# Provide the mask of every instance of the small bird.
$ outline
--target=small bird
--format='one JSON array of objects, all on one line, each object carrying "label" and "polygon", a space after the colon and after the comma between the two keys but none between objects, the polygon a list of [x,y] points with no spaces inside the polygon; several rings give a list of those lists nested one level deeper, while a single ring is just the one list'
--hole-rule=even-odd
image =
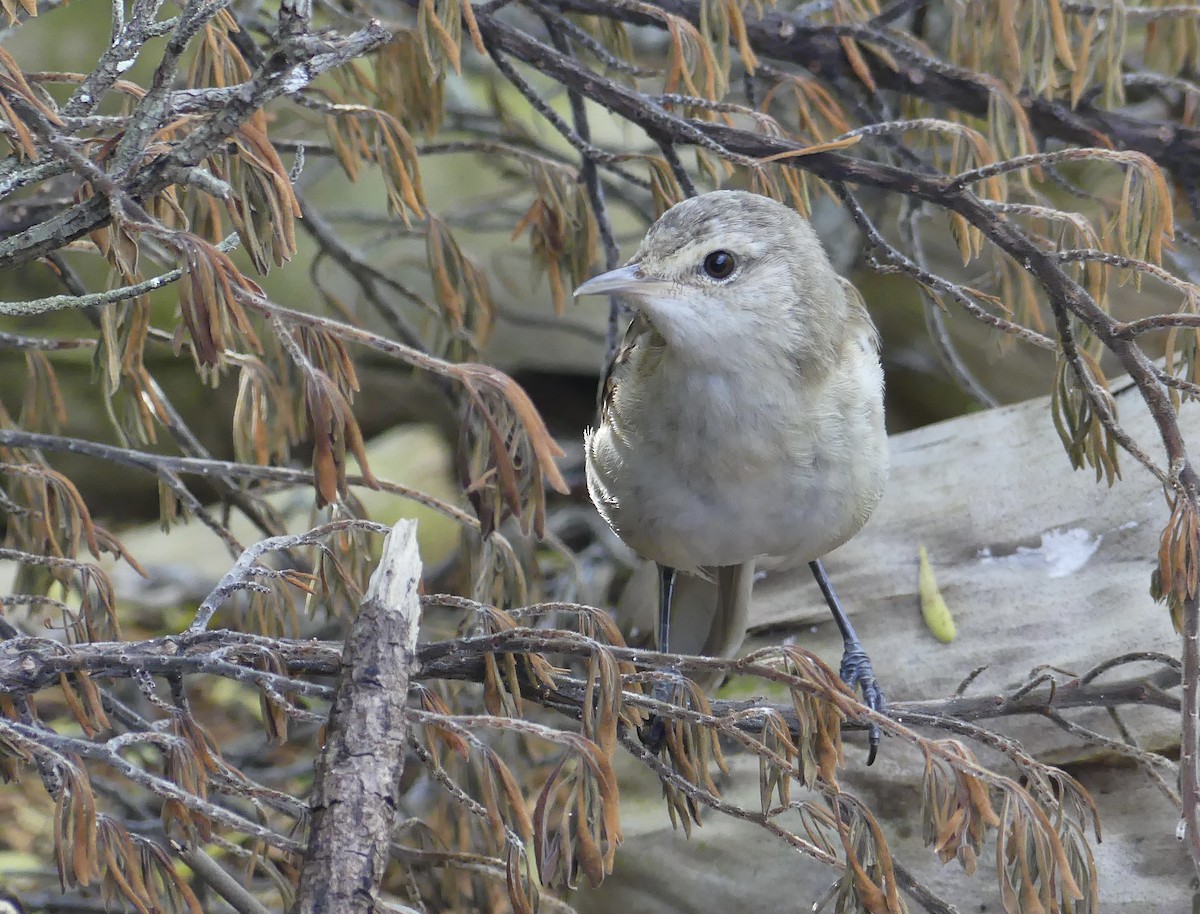
[{"label": "small bird", "polygon": [[[633,319],[604,373],[598,426],[584,436],[588,487],[596,508],[624,543],[659,566],[658,649],[669,652],[670,610],[676,571],[716,580],[717,608],[704,650],[709,656],[732,657],[744,641],[755,559],[765,555],[809,562],[843,636],[845,648],[840,674],[850,688],[861,687],[866,704],[879,711],[885,702],[867,657],[818,560],[860,531],[880,499],[889,469],[877,333],[861,299],[838,277],[811,225],[795,211],[767,197],[739,191],[716,191],[685,200],[664,213],[651,228],[627,265],[587,280],[574,295],[619,295],[635,308]],[[662,743],[663,724],[655,721],[646,744]],[[874,757],[880,733],[872,728],[870,760]]]}]

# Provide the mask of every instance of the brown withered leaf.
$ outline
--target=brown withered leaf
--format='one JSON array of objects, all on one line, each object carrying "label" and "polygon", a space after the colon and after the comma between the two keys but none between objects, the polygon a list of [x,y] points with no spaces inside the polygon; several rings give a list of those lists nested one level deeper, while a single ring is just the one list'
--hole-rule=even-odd
[{"label": "brown withered leaf", "polygon": [[646,155],[645,160],[648,165],[653,203],[656,217],[661,215],[684,198],[684,194],[672,169],[664,158]]},{"label": "brown withered leaf", "polygon": [[[138,241],[139,229],[120,218],[114,217],[110,224],[89,233],[98,250],[106,259],[125,284],[131,284],[142,279],[139,271],[140,249]],[[82,201],[94,197],[94,190],[89,182],[84,182],[76,193],[76,199]]]},{"label": "brown withered leaf", "polygon": [[291,331],[295,335],[306,358],[311,365],[328,376],[341,394],[350,402],[360,389],[356,368],[343,340],[319,328],[300,326]]},{"label": "brown withered leaf", "polygon": [[724,74],[727,82],[731,67],[730,48],[736,46],[742,65],[747,73],[753,74],[758,66],[758,60],[749,41],[742,8],[745,4],[736,0],[702,0],[699,24],[700,33],[709,35],[716,55],[719,72]]},{"label": "brown withered leaf", "polygon": [[128,832],[110,817],[102,815],[99,820],[98,845],[104,864],[101,887],[104,900],[110,904],[119,897],[130,904],[138,914],[153,914],[154,909],[139,861],[139,855]]},{"label": "brown withered leaf", "polygon": [[1042,911],[1048,914],[1064,914],[1080,910],[1074,903],[1084,898],[1072,874],[1065,850],[1050,819],[1022,790],[1005,791],[1000,817],[997,863],[1000,874],[1000,895],[1006,914],[1024,914],[1031,911]]},{"label": "brown withered leaf", "polygon": [[448,63],[456,73],[461,73],[461,50],[463,24],[467,26],[469,36],[477,52],[486,55],[486,50],[471,7],[470,0],[419,0],[416,33],[421,54],[429,70],[440,75]]},{"label": "brown withered leaf", "polygon": [[[198,89],[222,88],[243,83],[251,79],[252,71],[235,42],[230,38],[230,34],[239,30],[235,19],[227,10],[221,9],[205,24],[196,52],[192,59],[187,76],[187,87]],[[267,125],[265,112],[260,108],[251,115],[247,124],[265,134]]]},{"label": "brown withered leaf", "polygon": [[[181,203],[179,186],[169,186],[159,193],[151,197],[147,202],[147,210],[159,225],[171,230],[186,230],[189,226],[186,214]],[[169,148],[166,143],[152,143],[149,152],[156,155],[166,153]]]},{"label": "brown withered leaf", "polygon": [[[776,97],[783,97],[786,90],[794,104],[800,135],[817,142],[823,142],[834,136],[847,133],[852,127],[845,111],[829,90],[816,79],[803,73],[774,73],[776,81],[764,95],[759,108],[764,112],[770,113],[771,104]],[[792,110],[788,109],[786,113],[791,114]]]},{"label": "brown withered leaf", "polygon": [[346,476],[346,453],[347,449],[355,456],[366,484],[373,487],[378,485],[369,468],[362,435],[350,403],[327,374],[319,370],[306,371],[304,403],[309,435],[313,445],[312,463],[318,507],[333,503],[347,493]]},{"label": "brown withered leaf", "polygon": [[[490,652],[484,655],[485,678],[484,683],[484,703],[488,712],[496,716],[522,716],[523,706],[515,656],[512,652]],[[480,634],[489,635],[517,629],[517,622],[500,608],[488,606],[480,615]]]},{"label": "brown withered leaf", "polygon": [[568,296],[569,288],[579,284],[589,276],[597,248],[598,232],[585,189],[569,170],[550,167],[544,163],[535,162],[530,165],[536,194],[529,208],[518,222],[512,235],[514,239],[528,230],[534,265],[548,276],[555,312],[561,316]]},{"label": "brown withered leaf", "polygon": [[95,883],[101,877],[100,856],[97,840],[98,827],[96,802],[87,774],[77,758],[72,758],[59,765],[58,772],[63,784],[55,800],[54,825],[54,839],[55,857],[61,883],[66,887],[87,886]]},{"label": "brown withered leaf", "polygon": [[350,181],[357,182],[363,160],[370,156],[371,152],[364,132],[357,118],[340,118],[328,114],[325,119],[325,132],[333,147],[335,157]]},{"label": "brown withered leaf", "polygon": [[505,865],[506,884],[509,900],[513,908],[514,914],[535,914],[539,905],[539,883],[532,865],[532,860],[526,846],[509,842]]},{"label": "brown withered leaf", "polygon": [[83,563],[67,563],[63,569],[67,578],[73,573],[78,575],[77,590],[79,597],[79,611],[77,619],[65,629],[69,639],[75,643],[83,641],[92,642],[100,640],[120,640],[121,632],[116,611],[115,594],[111,580],[101,567]]},{"label": "brown withered leaf", "polygon": [[[1037,151],[1038,146],[1024,106],[1012,90],[1002,81],[990,77],[985,80],[990,90],[986,123],[989,146],[1001,161],[1031,154]],[[1045,177],[1040,165],[1027,169],[1021,169],[1015,176],[1031,199],[1037,197],[1032,180],[1042,181]]]},{"label": "brown withered leaf", "polygon": [[229,179],[235,193],[225,201],[230,217],[258,272],[264,276],[273,264],[280,267],[296,253],[295,221],[300,215],[300,208],[292,188],[289,174],[266,135],[248,123],[238,130],[235,139],[237,152],[229,157]]},{"label": "brown withered leaf", "polygon": [[[39,114],[56,127],[63,127],[63,122],[48,95],[41,94],[28,82],[23,72],[13,56],[3,48],[0,48],[0,67],[6,72],[0,73],[0,83],[5,91],[0,94],[0,101],[6,95],[12,97],[19,97],[22,102],[37,110]],[[12,110],[6,102],[5,107],[10,114]]]},{"label": "brown withered leaf", "polygon": [[189,914],[204,914],[203,908],[182,874],[176,869],[175,860],[156,842],[134,834],[132,838],[139,853],[139,865],[153,910],[164,910]]},{"label": "brown withered leaf", "polygon": [[551,817],[560,801],[559,795],[565,791],[564,774],[569,760],[565,755],[551,772],[538,795],[533,811],[534,841],[533,846],[535,859],[543,884],[548,886],[565,885],[571,883],[571,865],[567,855],[565,817],[559,816],[557,827]]},{"label": "brown withered leaf", "polygon": [[[936,757],[927,748],[922,787],[922,813],[925,843],[932,847],[942,863],[955,858],[969,875],[973,874],[987,834],[1001,823],[992,803],[988,785],[963,767],[950,764]],[[958,740],[940,740],[933,744],[955,757],[974,765],[978,762],[968,748]]]},{"label": "brown withered leaf", "polygon": [[1147,21],[1144,30],[1144,43],[1142,51],[1146,69],[1156,72],[1173,73],[1184,72],[1193,58],[1195,50],[1200,44],[1200,24],[1189,7],[1175,7],[1182,12],[1176,17]]},{"label": "brown withered leaf", "polygon": [[4,0],[0,0],[0,6],[4,11],[8,19],[8,26],[14,25],[19,21],[18,11],[18,7],[28,16],[32,18],[37,16],[37,0]]},{"label": "brown withered leaf", "polygon": [[[226,229],[223,214],[224,206],[222,201],[198,190],[193,190],[185,195],[184,209],[187,223],[192,233],[213,244],[220,243],[228,233]],[[209,169],[216,177],[223,178],[229,173],[228,152],[224,147],[205,160]]]},{"label": "brown withered leaf", "polygon": [[406,226],[411,225],[409,214],[418,219],[425,217],[426,206],[419,168],[419,157],[415,143],[399,119],[384,111],[374,110],[372,114],[375,122],[374,131],[373,157],[381,169],[385,182],[390,212],[403,220]]},{"label": "brown withered leaf", "polygon": [[1063,443],[1073,467],[1080,470],[1087,464],[1095,468],[1097,482],[1103,479],[1111,486],[1121,477],[1116,439],[1101,418],[1100,411],[1106,412],[1115,422],[1117,418],[1117,407],[1098,362],[1081,348],[1078,353],[1094,396],[1100,399],[1100,408],[1096,405],[1083,387],[1067,359],[1060,356],[1056,364],[1056,379],[1051,395],[1051,410],[1055,427]]},{"label": "brown withered leaf", "polygon": [[[423,726],[424,744],[436,765],[441,767],[441,747],[445,746],[462,760],[466,760],[470,753],[470,746],[462,736],[449,727],[437,726],[435,717],[429,717]],[[429,687],[421,686],[416,692],[420,702],[421,709],[433,715],[442,716],[449,716],[453,713],[447,703]]]},{"label": "brown withered leaf", "polygon": [[[714,100],[721,99],[728,86],[728,71],[722,69],[714,52],[714,39],[705,36],[685,19],[650,5],[639,5],[639,10],[663,22],[668,34],[668,54],[663,90],[669,94],[679,92],[682,85],[683,94]],[[711,112],[701,111],[696,113],[707,119],[713,117]]]},{"label": "brown withered leaf", "polygon": [[292,402],[292,393],[265,361],[252,357],[241,359],[238,391],[232,425],[234,453],[238,461],[259,465],[284,464],[289,458],[291,445],[298,440],[298,431],[294,416],[296,409]]},{"label": "brown withered leaf", "polygon": [[429,212],[426,221],[426,258],[433,283],[435,301],[441,309],[454,335],[461,337],[464,330],[469,331],[477,341],[485,340],[491,326],[493,307],[487,275],[464,253],[443,221]]},{"label": "brown withered leaf", "polygon": [[[146,445],[157,444],[157,429],[160,423],[165,425],[170,423],[171,407],[164,399],[162,390],[148,370],[140,362],[123,372],[111,394],[106,390],[105,405],[114,421],[130,440]],[[119,396],[123,408],[118,414],[118,405],[116,401]],[[113,309],[105,309],[106,314]]]},{"label": "brown withered leaf", "polygon": [[543,478],[557,491],[566,494],[567,486],[554,461],[563,453],[550,435],[532,402],[516,382],[495,368],[475,363],[459,365],[456,370],[469,395],[467,410],[462,423],[458,459],[460,479],[481,523],[482,532],[486,536],[508,516],[518,518],[525,530],[543,536],[545,521],[545,495],[542,485]]},{"label": "brown withered leaf", "polygon": [[[10,128],[15,137],[15,141],[8,140],[18,158],[34,162],[40,161],[40,154],[31,132],[24,122],[15,112],[5,97],[3,92],[0,92],[0,115]],[[7,77],[0,77],[0,85],[5,89],[9,88]]]},{"label": "brown withered leaf", "polygon": [[1156,568],[1152,573],[1150,590],[1154,599],[1167,602],[1176,631],[1182,631],[1183,614],[1189,601],[1194,601],[1200,592],[1200,523],[1195,506],[1185,493],[1166,489],[1165,493],[1171,513],[1160,539]]},{"label": "brown withered leaf", "polygon": [[217,741],[193,716],[178,709],[173,709],[170,720],[170,726],[172,734],[187,744],[193,757],[197,760],[202,770],[210,774],[222,769],[221,754]]},{"label": "brown withered leaf", "polygon": [[[96,362],[104,357],[106,364],[111,354],[119,360],[116,365],[105,365],[105,376],[111,381],[108,390],[110,396],[116,393],[119,374],[128,377],[139,377],[144,375],[144,353],[151,326],[151,302],[149,296],[139,296],[125,303],[125,307],[111,307],[103,309],[102,326],[105,330],[102,346],[98,347]],[[104,321],[111,316],[112,326]],[[146,433],[151,436],[153,431],[148,428]],[[151,389],[152,385],[147,383],[144,388]]]},{"label": "brown withered leaf", "polygon": [[872,914],[907,914],[908,909],[898,890],[898,884],[888,846],[877,821],[857,797],[839,791],[830,800],[836,812],[833,816],[843,848],[847,867],[838,885],[839,910],[863,910]]},{"label": "brown withered leaf", "polygon": [[860,80],[870,93],[877,92],[877,87],[868,65],[856,40],[847,36],[842,36],[838,40],[854,74]]},{"label": "brown withered leaf", "polygon": [[33,431],[44,431],[58,435],[68,420],[66,409],[55,371],[46,353],[34,350],[25,352],[26,370],[26,384],[19,421],[21,427]]},{"label": "brown withered leaf", "polygon": [[516,779],[508,766],[497,752],[489,747],[484,747],[483,752],[484,769],[490,777],[495,777],[494,785],[498,790],[497,799],[502,797],[504,804],[504,819],[513,830],[524,845],[529,846],[533,840],[533,824],[522,793]]},{"label": "brown withered leaf", "polygon": [[[101,701],[100,692],[86,671],[80,670],[68,676],[60,673],[59,681],[60,687],[69,709],[84,732],[90,738],[110,728],[110,723]],[[78,697],[72,687],[72,680],[78,691]]]},{"label": "brown withered leaf", "polygon": [[15,478],[15,483],[9,490],[9,496],[29,510],[22,512],[11,512],[8,517],[9,542],[35,554],[72,558],[77,557],[84,545],[94,557],[99,557],[101,550],[96,527],[81,493],[69,478],[44,464],[12,462],[0,463],[0,474]]},{"label": "brown withered leaf", "polygon": [[185,329],[192,345],[191,350],[197,365],[203,368],[219,368],[225,364],[225,351],[233,342],[238,342],[261,354],[261,345],[238,298],[239,292],[262,296],[261,288],[241,273],[227,255],[207,241],[189,233],[175,233],[172,237],[178,251],[183,275],[180,281],[180,301],[182,324],[175,336],[174,344],[177,354],[181,348]]},{"label": "brown withered leaf", "polygon": [[623,704],[623,696],[620,669],[609,651],[597,650],[589,656],[583,706],[581,733],[593,742],[609,760],[613,759],[617,743],[617,731]]},{"label": "brown withered leaf", "polygon": [[427,60],[416,32],[407,30],[397,30],[392,40],[377,50],[378,108],[398,116],[407,128],[423,131],[428,136],[436,135],[445,109],[444,90],[444,72],[427,66]]},{"label": "brown withered leaf", "polygon": [[329,74],[337,88],[338,98],[347,103],[368,106],[378,97],[381,90],[376,76],[377,68],[372,68],[364,60],[352,60],[333,70]]},{"label": "brown withered leaf", "polygon": [[1138,152],[1097,150],[1093,157],[1111,160],[1125,166],[1125,178],[1117,210],[1110,227],[1115,232],[1118,252],[1137,259],[1143,259],[1155,264],[1161,264],[1163,243],[1174,239],[1174,225],[1171,193],[1164,175],[1155,162],[1147,156]]},{"label": "brown withered leaf", "polygon": [[[763,715],[763,724],[758,739],[768,753],[758,754],[760,807],[764,816],[771,811],[773,796],[777,795],[780,807],[785,808],[790,805],[792,772],[798,753],[785,718],[774,710],[767,710]],[[775,763],[771,755],[781,757],[789,763],[785,766]]]},{"label": "brown withered leaf", "polygon": [[589,741],[579,739],[572,742],[576,752],[563,758],[551,772],[536,801],[532,818],[534,858],[544,885],[573,887],[580,872],[595,886],[611,871],[616,849],[621,840],[618,812],[619,801],[614,771],[599,749]]},{"label": "brown withered leaf", "polygon": [[[721,793],[712,775],[713,766],[723,773],[728,774],[728,767],[721,750],[718,735],[714,729],[699,722],[669,715],[665,721],[666,727],[665,752],[676,772],[687,781],[714,795]],[[712,712],[707,697],[699,686],[687,679],[676,679],[669,687],[666,699],[671,703],[709,717]],[[690,795],[684,797],[681,793],[674,798],[668,797],[668,811],[676,810],[686,833],[690,835],[691,823],[700,823],[698,802]]]},{"label": "brown withered leaf", "polygon": [[288,716],[286,708],[272,696],[262,690],[259,694],[260,710],[267,741],[270,745],[282,745],[287,742],[288,728]]},{"label": "brown withered leaf", "polygon": [[[603,880],[606,871],[600,847],[593,836],[590,828],[585,827],[577,829],[574,843],[575,858],[580,869],[594,888]],[[574,819],[578,822],[587,822],[590,810],[589,794],[588,790],[576,788],[574,795],[575,799]]]},{"label": "brown withered leaf", "polygon": [[784,672],[800,681],[790,687],[791,700],[797,717],[796,747],[797,751],[795,777],[805,786],[816,786],[821,783],[836,790],[838,786],[837,770],[844,762],[841,738],[841,724],[845,717],[841,702],[835,701],[850,694],[834,672],[812,653],[795,645],[784,645],[778,650]]}]

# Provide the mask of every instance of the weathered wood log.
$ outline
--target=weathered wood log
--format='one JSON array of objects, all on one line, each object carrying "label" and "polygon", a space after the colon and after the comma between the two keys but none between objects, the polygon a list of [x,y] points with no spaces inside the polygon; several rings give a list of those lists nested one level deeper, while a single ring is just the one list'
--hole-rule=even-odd
[{"label": "weathered wood log", "polygon": [[418,586],[422,574],[414,521],[398,522],[385,540],[382,555],[345,646],[335,701],[331,710],[325,745],[319,760],[311,803],[312,824],[292,914],[366,914],[377,910],[378,892],[389,857],[389,848],[396,819],[408,732],[405,711],[410,676],[414,668],[420,613]]}]

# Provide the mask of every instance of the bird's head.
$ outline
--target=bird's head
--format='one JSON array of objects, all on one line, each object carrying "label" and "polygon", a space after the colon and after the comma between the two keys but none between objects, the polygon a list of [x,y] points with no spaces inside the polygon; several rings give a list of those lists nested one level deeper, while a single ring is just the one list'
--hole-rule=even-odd
[{"label": "bird's head", "polygon": [[587,281],[574,291],[576,296],[599,294],[620,295],[642,312],[679,356],[700,361],[725,362],[745,345],[772,346],[804,365],[835,359],[846,319],[847,305],[840,281],[811,225],[795,211],[764,196],[738,191],[717,191],[683,201],[666,212],[652,225],[633,258],[624,266]]}]

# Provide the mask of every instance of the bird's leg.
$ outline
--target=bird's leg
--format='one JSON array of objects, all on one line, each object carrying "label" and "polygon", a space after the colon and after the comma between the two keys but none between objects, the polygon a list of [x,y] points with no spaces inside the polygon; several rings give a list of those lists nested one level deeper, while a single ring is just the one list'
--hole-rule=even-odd
[{"label": "bird's leg", "polygon": [[[663,653],[669,653],[670,615],[676,569],[657,563],[658,579],[658,604],[657,649]],[[659,715],[653,715],[642,729],[639,735],[644,745],[652,752],[657,753],[661,748],[666,736],[666,723]],[[664,681],[658,680],[653,690],[653,697],[660,702],[670,700],[671,685]]]},{"label": "bird's leg", "polygon": [[657,647],[660,652],[669,653],[670,617],[671,604],[676,574],[676,569],[662,565],[658,565],[659,586],[658,603],[658,634]]},{"label": "bird's leg", "polygon": [[[882,712],[886,707],[886,700],[883,692],[876,680],[872,665],[852,624],[842,608],[820,560],[808,563],[844,640],[844,652],[839,671],[840,678],[852,691],[861,687],[864,703],[875,712]],[[869,754],[867,764],[871,765],[875,759],[881,736],[881,729],[872,722],[869,729]]]}]

